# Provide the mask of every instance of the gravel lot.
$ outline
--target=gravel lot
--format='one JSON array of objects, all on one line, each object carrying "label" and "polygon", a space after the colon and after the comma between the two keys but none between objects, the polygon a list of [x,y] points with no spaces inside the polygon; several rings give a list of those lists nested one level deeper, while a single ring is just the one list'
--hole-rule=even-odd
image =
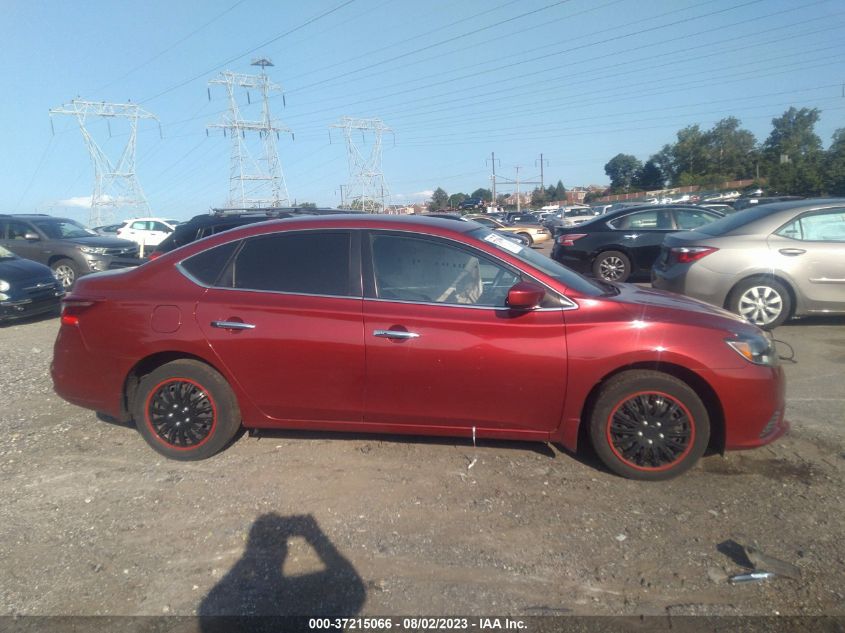
[{"label": "gravel lot", "polygon": [[[786,365],[792,434],[772,446],[755,451],[708,457],[684,478],[664,483],[635,483],[606,473],[588,456],[573,456],[542,445],[484,442],[475,450],[468,442],[379,436],[285,433],[240,438],[230,449],[208,461],[188,464],[166,461],[149,449],[133,429],[98,420],[94,414],[65,403],[52,393],[48,370],[58,320],[51,318],[0,328],[0,592],[0,615],[146,615],[211,613],[480,614],[845,614],[845,532],[843,528],[845,319],[810,319],[781,327],[775,334],[794,348],[798,363]],[[752,545],[801,569],[801,578],[732,586],[726,576],[745,570],[735,544]]]}]

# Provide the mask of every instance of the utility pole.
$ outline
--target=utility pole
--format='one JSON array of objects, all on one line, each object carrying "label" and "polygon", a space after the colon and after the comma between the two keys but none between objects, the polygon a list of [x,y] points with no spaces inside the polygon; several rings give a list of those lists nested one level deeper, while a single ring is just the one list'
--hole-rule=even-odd
[{"label": "utility pole", "polygon": [[[110,223],[121,209],[150,212],[148,203],[138,180],[136,172],[137,127],[139,119],[150,119],[158,121],[157,117],[134,103],[118,103],[96,102],[74,99],[69,103],[50,110],[51,124],[53,115],[68,115],[76,118],[90,155],[94,171],[94,181],[88,225],[92,227]],[[117,162],[113,163],[94,139],[86,124],[89,117],[98,117],[106,120],[111,137],[111,120],[124,119],[128,121],[130,129],[128,141]]]},{"label": "utility pole", "polygon": [[341,184],[340,186],[339,184],[340,200],[340,204],[339,208],[345,208],[344,205],[344,189],[345,185]]},{"label": "utility pole", "polygon": [[[544,160],[542,152],[539,159],[540,173],[540,186],[544,191],[544,164],[548,165],[548,160]],[[536,165],[538,161],[535,161],[535,165]]]},{"label": "utility pole", "polygon": [[[347,186],[347,193],[350,204],[354,209],[357,200],[361,210],[372,213],[386,212],[390,195],[388,186],[385,182],[382,166],[382,137],[385,132],[394,132],[379,119],[358,119],[344,115],[339,123],[333,124],[329,127],[342,129],[346,142],[349,173],[349,182]],[[365,154],[353,138],[353,131],[361,132],[362,142],[366,141],[366,133],[372,133],[373,139],[369,154]]]},{"label": "utility pole", "polygon": [[[261,67],[261,75],[248,75],[225,71],[220,73],[218,77],[209,81],[209,85],[221,85],[225,87],[229,101],[229,110],[222,123],[209,125],[208,128],[220,128],[231,138],[231,161],[229,183],[229,206],[279,207],[290,205],[290,200],[276,145],[280,132],[292,134],[291,130],[278,124],[271,116],[269,102],[270,92],[281,92],[281,86],[269,80],[266,74],[266,67],[274,65],[268,58],[253,59],[252,65]],[[236,93],[237,88],[246,89],[247,101],[251,104],[249,89],[260,89],[262,101],[262,114],[260,122],[242,119]],[[246,142],[246,132],[257,132],[262,142],[261,152],[257,159],[252,156]],[[210,87],[208,93],[211,100]]]},{"label": "utility pole", "polygon": [[519,171],[522,167],[518,165],[515,166],[516,174],[516,187],[517,209],[517,213],[521,213],[521,201],[519,183],[520,185],[519,176]]},{"label": "utility pole", "polygon": [[490,160],[492,168],[492,174],[491,178],[492,184],[492,206],[497,209],[496,184],[496,173],[495,169],[496,163],[495,153],[491,151],[491,156]]}]

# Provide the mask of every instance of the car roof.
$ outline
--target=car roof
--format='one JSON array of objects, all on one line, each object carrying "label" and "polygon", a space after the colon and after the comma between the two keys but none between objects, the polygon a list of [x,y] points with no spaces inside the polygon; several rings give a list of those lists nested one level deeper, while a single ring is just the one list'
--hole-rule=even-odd
[{"label": "car roof", "polygon": [[779,225],[798,213],[811,210],[841,207],[845,207],[845,198],[818,198],[795,200],[752,206],[727,216],[720,221],[699,229],[704,232],[709,232],[715,228],[718,232],[711,235],[728,235],[736,231],[752,229],[762,229],[770,225]]}]

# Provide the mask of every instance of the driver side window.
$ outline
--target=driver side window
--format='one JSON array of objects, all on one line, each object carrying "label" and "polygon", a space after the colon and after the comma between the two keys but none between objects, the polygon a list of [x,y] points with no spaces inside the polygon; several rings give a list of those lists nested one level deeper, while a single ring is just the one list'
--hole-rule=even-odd
[{"label": "driver side window", "polygon": [[372,253],[376,292],[379,299],[403,301],[496,307],[504,307],[509,289],[520,280],[520,276],[507,268],[489,260],[478,253],[435,239],[425,239],[388,234],[372,236]]}]

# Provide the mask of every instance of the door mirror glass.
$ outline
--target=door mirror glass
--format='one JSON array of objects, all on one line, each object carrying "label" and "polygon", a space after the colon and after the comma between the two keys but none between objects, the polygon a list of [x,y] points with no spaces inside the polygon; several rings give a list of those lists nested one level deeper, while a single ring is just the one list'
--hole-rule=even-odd
[{"label": "door mirror glass", "polygon": [[507,304],[511,309],[526,310],[530,310],[539,307],[545,295],[545,289],[538,285],[530,282],[522,281],[509,288],[507,299]]},{"label": "door mirror glass", "polygon": [[37,233],[29,231],[31,232],[25,232],[24,239],[25,239],[29,241],[36,241],[40,239]]}]

